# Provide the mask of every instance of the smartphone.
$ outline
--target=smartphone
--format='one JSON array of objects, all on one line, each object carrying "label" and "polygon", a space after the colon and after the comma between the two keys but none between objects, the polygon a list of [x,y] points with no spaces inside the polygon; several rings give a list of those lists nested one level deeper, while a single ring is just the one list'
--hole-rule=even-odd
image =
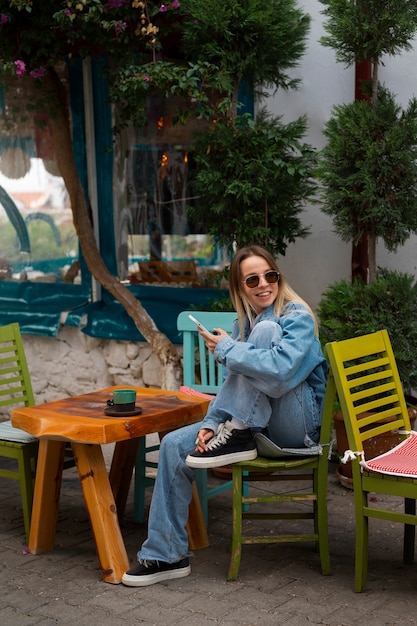
[{"label": "smartphone", "polygon": [[188,315],[189,319],[194,322],[197,326],[199,328],[203,331],[206,332],[210,333],[210,331],[197,320],[192,314]]}]

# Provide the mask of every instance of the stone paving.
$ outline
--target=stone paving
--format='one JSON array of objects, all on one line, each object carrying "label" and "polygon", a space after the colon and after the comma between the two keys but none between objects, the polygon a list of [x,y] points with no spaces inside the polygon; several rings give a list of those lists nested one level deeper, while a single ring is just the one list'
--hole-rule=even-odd
[{"label": "stone paving", "polygon": [[[329,522],[333,576],[323,577],[320,572],[318,555],[310,544],[292,544],[244,546],[239,580],[227,583],[231,523],[230,491],[210,500],[210,547],[196,552],[192,562],[192,575],[186,578],[137,589],[103,583],[93,540],[75,468],[64,473],[55,551],[37,556],[28,554],[25,545],[18,482],[1,479],[0,484],[0,540],[2,575],[0,586],[0,624],[6,626],[95,625],[157,626],[219,624],[223,626],[275,625],[298,626],[305,624],[386,626],[417,624],[417,564],[405,566],[402,562],[402,530],[399,525],[371,520],[368,590],[360,595],[353,592],[354,543],[353,492],[340,485],[335,475],[335,465],[331,463],[329,475]],[[131,521],[132,503],[130,498],[122,530],[130,558],[134,562],[137,548],[146,535],[146,524],[135,524]]]}]

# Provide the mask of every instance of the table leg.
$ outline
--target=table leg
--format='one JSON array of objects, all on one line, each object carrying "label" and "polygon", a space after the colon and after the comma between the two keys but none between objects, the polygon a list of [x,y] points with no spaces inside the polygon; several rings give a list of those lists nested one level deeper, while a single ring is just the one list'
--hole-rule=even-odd
[{"label": "table leg", "polygon": [[114,498],[116,504],[119,523],[121,523],[123,519],[133,471],[139,444],[139,438],[135,438],[128,440],[116,443],[109,474],[110,484],[113,492]]},{"label": "table leg", "polygon": [[[115,447],[109,477],[117,508],[119,523],[122,521],[129,490],[134,465],[137,453],[139,441],[138,437],[127,441],[118,442]],[[205,548],[209,545],[208,535],[197,489],[195,483],[193,483],[193,493],[189,511],[189,519],[186,527],[189,539],[189,544],[190,550],[195,550]],[[160,441],[166,433],[159,433]]]},{"label": "table leg", "polygon": [[189,550],[195,550],[205,548],[209,546],[209,542],[207,530],[202,510],[196,483],[193,480],[193,491],[189,509],[189,518],[186,526],[189,542]]},{"label": "table leg", "polygon": [[101,446],[96,444],[71,443],[77,462],[77,467],[87,509],[89,514],[97,549],[100,564],[103,570],[103,578],[105,582],[120,584],[123,573],[129,569],[129,561],[119,526],[116,507],[105,464]]},{"label": "table leg", "polygon": [[39,554],[53,549],[55,540],[59,499],[62,480],[62,475],[64,459],[65,442],[45,439],[40,439],[39,446],[33,504],[29,540],[29,551],[33,554]]}]

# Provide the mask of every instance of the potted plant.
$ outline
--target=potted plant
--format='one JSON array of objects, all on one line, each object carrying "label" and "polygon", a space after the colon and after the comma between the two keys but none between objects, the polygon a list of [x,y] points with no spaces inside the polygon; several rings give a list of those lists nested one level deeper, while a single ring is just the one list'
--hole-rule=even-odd
[{"label": "potted plant", "polygon": [[[417,411],[414,405],[417,403],[412,396],[413,390],[417,388],[417,366],[415,356],[417,349],[417,283],[411,274],[379,268],[375,280],[371,283],[365,284],[359,280],[352,282],[343,279],[331,285],[324,293],[317,311],[320,325],[320,337],[323,345],[331,341],[339,341],[352,337],[374,332],[384,328],[388,330],[396,359],[399,373],[409,405],[410,420],[413,426]],[[398,434],[392,432],[392,436],[384,436],[370,442],[364,453],[370,458],[388,450],[399,442]],[[342,455],[348,446],[343,417],[340,411],[335,411],[334,419],[338,454]],[[343,476],[351,477],[350,462],[342,468]]]}]

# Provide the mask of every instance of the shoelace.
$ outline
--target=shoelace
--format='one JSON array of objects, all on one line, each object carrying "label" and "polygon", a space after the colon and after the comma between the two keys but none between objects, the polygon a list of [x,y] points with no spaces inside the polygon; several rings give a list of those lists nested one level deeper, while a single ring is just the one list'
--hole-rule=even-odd
[{"label": "shoelace", "polygon": [[222,423],[219,427],[217,434],[210,440],[207,444],[208,449],[211,450],[217,448],[222,445],[224,445],[231,436],[232,432],[227,428],[225,423]]}]

